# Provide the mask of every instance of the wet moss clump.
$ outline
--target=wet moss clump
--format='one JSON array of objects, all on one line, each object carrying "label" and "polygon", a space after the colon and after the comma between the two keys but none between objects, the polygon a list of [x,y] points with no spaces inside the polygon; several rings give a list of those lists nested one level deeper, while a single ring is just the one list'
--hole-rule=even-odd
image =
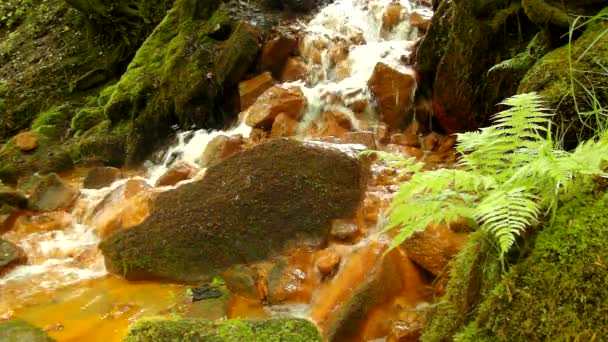
[{"label": "wet moss clump", "polygon": [[546,108],[555,109],[556,116],[554,118],[558,128],[558,138],[563,139],[567,148],[575,147],[578,141],[589,139],[602,127],[606,127],[607,123],[601,111],[602,106],[608,103],[608,74],[606,70],[608,63],[608,37],[605,33],[608,28],[608,7],[595,17],[591,23],[587,25],[582,35],[570,45],[565,45],[552,51],[537,61],[527,73],[519,85],[518,93],[537,91],[544,99]]},{"label": "wet moss clump", "polygon": [[9,342],[51,342],[56,341],[47,336],[43,330],[22,320],[11,320],[9,321],[0,322],[0,341]]},{"label": "wet moss clump", "polygon": [[204,1],[178,0],[172,9],[140,48],[114,89],[103,111],[113,124],[128,120],[133,123],[127,159],[130,164],[140,162],[171,133],[173,124],[183,128],[200,127],[210,127],[221,128],[236,112],[224,106],[236,92],[236,85],[256,58],[259,48],[258,29],[246,22],[230,15],[228,4],[220,6],[220,1]]},{"label": "wet moss clump", "polygon": [[203,179],[160,194],[149,217],[141,225],[114,234],[100,244],[109,269],[130,279],[159,278],[188,282],[204,280],[234,264],[246,264],[265,259],[284,250],[292,242],[319,244],[326,240],[331,219],[353,217],[362,197],[365,182],[363,169],[359,161],[335,150],[306,144],[295,140],[279,139],[255,147],[235,155],[208,169]]},{"label": "wet moss clump", "polygon": [[229,342],[236,341],[259,342],[279,342],[283,341],[298,342],[318,342],[322,341],[319,333],[313,323],[300,319],[277,319],[253,321],[237,320],[212,321],[196,319],[172,319],[152,318],[139,321],[131,326],[124,342],[150,342],[173,341],[206,341]]},{"label": "wet moss clump", "polygon": [[575,341],[600,341],[608,339],[608,303],[606,299],[608,295],[608,272],[606,268],[608,264],[608,194],[594,195],[588,194],[569,200],[558,212],[555,222],[546,226],[538,235],[531,255],[523,262],[512,268],[484,302],[480,306],[476,318],[458,338],[463,341],[529,341],[552,340]]}]

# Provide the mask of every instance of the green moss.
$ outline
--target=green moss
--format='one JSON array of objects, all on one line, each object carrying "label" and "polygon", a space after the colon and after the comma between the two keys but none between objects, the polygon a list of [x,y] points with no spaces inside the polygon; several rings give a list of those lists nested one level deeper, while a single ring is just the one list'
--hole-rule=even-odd
[{"label": "green moss", "polygon": [[[554,118],[559,130],[557,137],[563,137],[566,147],[573,147],[582,139],[587,139],[603,128],[608,127],[608,123],[600,112],[602,107],[608,102],[608,79],[605,68],[608,63],[608,37],[605,33],[608,28],[608,20],[599,16],[587,27],[582,35],[571,44],[556,49],[547,54],[535,63],[522,80],[518,89],[519,93],[537,91],[544,99],[548,108],[555,109],[557,114]],[[570,51],[572,58],[572,65],[570,65]]]},{"label": "green moss", "polygon": [[72,117],[70,128],[74,135],[78,135],[78,134],[88,130],[98,124],[105,120],[105,116],[102,109],[98,107],[94,107],[92,108],[86,108],[79,110],[73,118]]},{"label": "green moss", "polygon": [[472,234],[466,246],[453,261],[453,266],[450,272],[450,278],[445,295],[438,304],[433,307],[429,322],[422,335],[421,341],[435,342],[440,341],[450,341],[455,334],[460,331],[474,318],[475,310],[480,302],[489,295],[492,290],[501,279],[501,266],[494,247],[484,232],[479,231]]},{"label": "green moss", "polygon": [[608,273],[605,268],[608,263],[608,249],[605,244],[608,239],[608,196],[605,194],[598,196],[587,194],[569,200],[558,212],[555,222],[547,226],[538,234],[533,252],[525,261],[512,268],[492,293],[481,305],[474,324],[468,327],[464,333],[459,336],[462,341],[494,340],[499,341],[529,341],[550,340],[577,341],[606,340],[608,336],[608,303],[606,299],[608,295]]},{"label": "green moss", "polygon": [[58,139],[65,131],[68,127],[67,123],[68,123],[71,116],[71,111],[65,106],[56,106],[37,115],[31,126],[31,130],[39,133],[49,138]]},{"label": "green moss", "polygon": [[[248,24],[233,19],[225,6],[217,10],[220,2],[214,1],[194,3],[189,0],[179,0],[141,47],[118,83],[104,108],[104,112],[114,124],[128,119],[134,123],[129,145],[134,149],[128,151],[130,162],[136,163],[146,156],[171,133],[171,126],[176,124],[182,127],[218,127],[226,121],[221,106],[227,101],[221,96],[225,90],[234,87],[252,63],[259,49],[256,30]],[[213,38],[218,28],[227,28],[228,35],[219,39]]]},{"label": "green moss", "polygon": [[254,321],[237,320],[213,321],[193,319],[175,319],[151,318],[139,321],[130,327],[128,335],[123,341],[128,342],[150,342],[173,341],[207,341],[228,342],[237,341],[260,342],[280,342],[284,341],[297,342],[311,342],[322,341],[319,332],[311,322],[299,319],[278,319]]},{"label": "green moss", "polygon": [[0,340],[4,342],[52,342],[54,340],[47,336],[43,330],[28,323],[22,320],[12,320],[8,321],[0,322]]}]

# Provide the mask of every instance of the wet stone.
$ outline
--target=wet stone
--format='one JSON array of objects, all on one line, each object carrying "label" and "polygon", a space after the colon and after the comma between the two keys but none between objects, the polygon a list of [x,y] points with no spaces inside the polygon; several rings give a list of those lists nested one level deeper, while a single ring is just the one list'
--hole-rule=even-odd
[{"label": "wet stone", "polygon": [[75,201],[79,194],[79,191],[62,180],[57,174],[52,173],[41,178],[35,187],[30,198],[30,205],[31,209],[42,211],[54,211],[67,208]]},{"label": "wet stone", "polygon": [[17,190],[12,189],[9,187],[0,184],[0,206],[5,205],[20,208],[27,208],[28,200],[26,196],[21,192]]},{"label": "wet stone", "polygon": [[15,144],[19,150],[24,152],[28,152],[33,150],[37,148],[39,143],[38,138],[34,132],[24,132],[19,134],[14,138]]},{"label": "wet stone", "polygon": [[254,299],[258,299],[259,298],[257,286],[258,273],[244,265],[236,265],[231,267],[224,272],[222,276],[228,289],[232,292],[243,297]]},{"label": "wet stone", "polygon": [[121,172],[118,168],[110,167],[95,167],[88,172],[84,180],[83,184],[83,188],[88,189],[100,189],[109,186],[116,181],[121,178]]},{"label": "wet stone", "polygon": [[331,226],[330,235],[335,238],[342,240],[351,240],[357,237],[359,233],[359,229],[358,225],[349,220],[338,219],[333,221]]},{"label": "wet stone", "polygon": [[6,272],[11,268],[18,265],[23,264],[27,261],[27,257],[22,249],[14,244],[8,241],[0,239],[0,275]]}]

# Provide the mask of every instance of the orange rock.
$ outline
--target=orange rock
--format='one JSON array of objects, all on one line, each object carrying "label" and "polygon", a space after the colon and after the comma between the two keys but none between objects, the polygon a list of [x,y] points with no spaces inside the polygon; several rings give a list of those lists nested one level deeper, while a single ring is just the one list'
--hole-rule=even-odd
[{"label": "orange rock", "polygon": [[438,152],[448,152],[453,149],[457,141],[457,137],[453,135],[452,135],[442,138],[437,149]]},{"label": "orange rock", "polygon": [[451,259],[461,250],[467,240],[468,234],[464,233],[456,233],[444,225],[435,226],[431,225],[423,232],[416,233],[403,243],[401,247],[414,262],[426,270],[435,275],[441,274],[447,270],[446,267]]},{"label": "orange rock", "polygon": [[302,91],[299,87],[285,87],[278,85],[272,87],[262,94],[252,106],[247,111],[247,117],[246,122],[250,127],[259,128],[270,130],[275,119],[281,112],[294,119],[299,119],[306,104],[306,99]]},{"label": "orange rock", "polygon": [[240,110],[243,111],[250,107],[257,99],[261,95],[269,88],[273,85],[274,81],[270,72],[265,72],[255,77],[250,79],[239,83]]},{"label": "orange rock", "polygon": [[401,13],[402,9],[401,5],[397,2],[388,5],[386,8],[382,18],[382,27],[384,30],[391,31],[394,27],[398,25],[401,19]]},{"label": "orange rock", "polygon": [[341,62],[346,60],[348,57],[349,53],[349,49],[345,42],[338,42],[329,49],[328,54],[329,59],[332,65],[336,65]]},{"label": "orange rock", "polygon": [[423,137],[422,146],[422,148],[426,151],[434,151],[437,146],[439,142],[439,136],[435,133],[431,133]]},{"label": "orange rock", "polygon": [[30,216],[21,216],[15,221],[14,228],[15,231],[28,233],[58,230],[62,230],[72,225],[73,219],[71,215],[65,212],[59,211],[51,212]]},{"label": "orange rock", "polygon": [[114,216],[116,212],[120,211],[122,206],[128,199],[132,198],[142,191],[152,188],[143,179],[129,179],[126,183],[113,190],[105,196],[86,217],[85,222],[93,226],[99,226],[104,224]]},{"label": "orange rock", "polygon": [[399,133],[391,135],[390,140],[391,143],[403,146],[416,147],[420,147],[418,136],[410,134],[402,133]]},{"label": "orange rock", "polygon": [[306,64],[301,57],[291,57],[288,58],[284,67],[281,74],[281,78],[280,78],[282,82],[291,82],[299,80],[305,80],[308,70]]},{"label": "orange rock", "polygon": [[242,150],[242,146],[244,142],[242,135],[235,135],[228,137],[224,135],[219,135],[210,141],[199,159],[199,166],[205,168],[210,167],[216,164],[234,154]]},{"label": "orange rock", "polygon": [[327,276],[333,274],[338,268],[341,258],[340,254],[336,253],[336,252],[329,249],[325,249],[317,253],[316,260],[316,267],[322,275]]},{"label": "orange rock", "polygon": [[430,27],[433,14],[433,12],[429,10],[423,9],[417,9],[412,13],[410,15],[410,25],[414,26],[424,31],[428,31]]},{"label": "orange rock", "polygon": [[130,228],[140,224],[148,217],[154,200],[158,196],[159,192],[147,191],[142,191],[121,203],[121,205],[113,212],[109,212],[98,221],[97,230],[100,237],[104,238],[117,231]]},{"label": "orange rock", "polygon": [[262,70],[270,70],[273,74],[278,76],[282,70],[284,65],[288,58],[298,47],[298,42],[296,38],[290,36],[282,35],[266,42],[262,50],[261,59],[261,66]]},{"label": "orange rock", "polygon": [[284,113],[280,113],[275,119],[272,128],[271,133],[271,137],[275,138],[276,137],[288,137],[296,135],[297,126],[298,122]]},{"label": "orange rock", "polygon": [[352,124],[349,117],[345,114],[341,112],[337,111],[333,111],[329,112],[326,112],[322,114],[323,121],[320,128],[318,133],[323,136],[330,136],[339,137],[350,131],[352,128]]},{"label": "orange rock", "polygon": [[368,82],[368,86],[376,101],[377,108],[383,120],[388,126],[390,130],[394,130],[399,129],[404,119],[407,110],[412,106],[414,93],[416,89],[416,79],[413,70],[408,68],[395,68],[381,62],[375,66],[372,76]]},{"label": "orange rock", "polygon": [[382,123],[380,123],[374,128],[374,133],[377,139],[378,143],[382,144],[386,144],[390,142],[390,133],[386,124]]},{"label": "orange rock", "polygon": [[185,161],[181,161],[170,168],[157,180],[155,186],[173,186],[180,182],[184,180],[190,179],[196,175],[199,170],[196,166],[189,163]]},{"label": "orange rock", "polygon": [[418,159],[420,159],[424,157],[425,153],[420,148],[407,146],[403,146],[401,149],[401,153],[408,157],[414,157]]},{"label": "orange rock", "polygon": [[38,136],[33,132],[29,131],[25,132],[19,134],[14,137],[15,144],[20,151],[27,152],[32,151],[38,147]]}]

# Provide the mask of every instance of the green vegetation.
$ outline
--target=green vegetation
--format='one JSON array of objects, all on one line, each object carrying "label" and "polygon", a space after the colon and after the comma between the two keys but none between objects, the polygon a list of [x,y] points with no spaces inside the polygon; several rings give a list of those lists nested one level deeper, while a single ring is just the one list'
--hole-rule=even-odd
[{"label": "green vegetation", "polygon": [[[512,108],[494,115],[495,124],[479,131],[458,135],[457,151],[461,154],[460,169],[451,170],[443,169],[415,174],[409,182],[402,185],[392,202],[390,210],[390,221],[386,229],[400,227],[400,233],[394,238],[393,246],[397,246],[414,233],[425,229],[429,224],[450,223],[460,218],[473,219],[478,222],[480,229],[495,237],[501,260],[513,245],[517,236],[543,216],[546,209],[554,213],[557,208],[559,196],[570,191],[574,177],[586,175],[604,175],[601,169],[602,158],[597,156],[608,156],[608,137],[583,143],[571,153],[555,149],[552,138],[550,117],[541,106],[541,99],[535,94],[520,94],[502,102]],[[417,164],[413,170],[406,167],[406,171],[415,171],[421,167]]]},{"label": "green vegetation", "polygon": [[149,318],[139,321],[132,326],[124,342],[151,342],[174,341],[206,341],[229,342],[236,341],[259,342],[280,342],[284,341],[297,342],[320,342],[321,338],[317,329],[311,322],[299,319],[275,319],[254,321],[236,320],[212,321],[197,319],[177,319]]}]

